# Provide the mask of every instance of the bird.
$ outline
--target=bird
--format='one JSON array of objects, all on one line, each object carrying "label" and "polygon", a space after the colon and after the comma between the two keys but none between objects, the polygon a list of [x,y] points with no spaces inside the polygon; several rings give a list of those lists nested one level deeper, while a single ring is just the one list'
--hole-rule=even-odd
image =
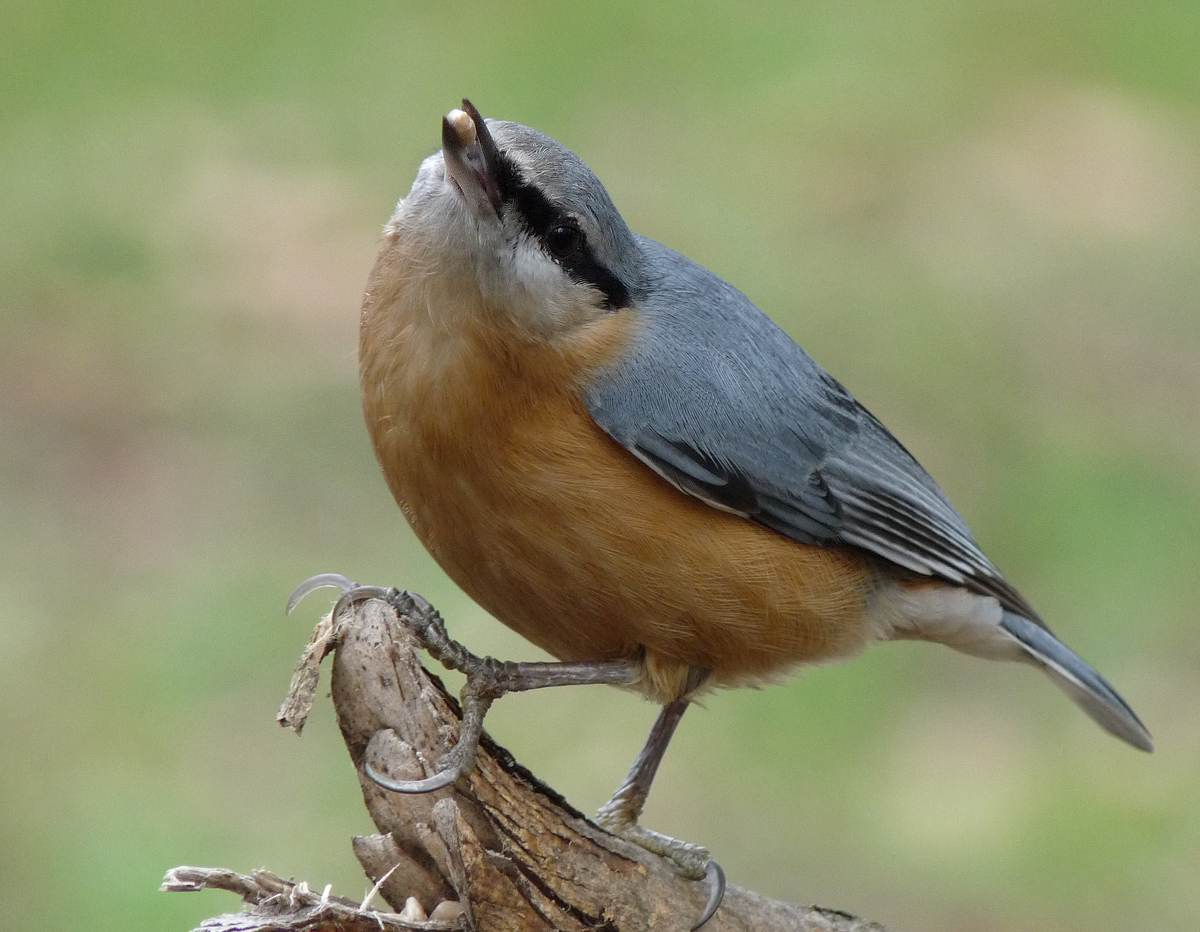
[{"label": "bird", "polygon": [[[493,616],[559,661],[508,665],[508,680],[487,682],[487,665],[447,639],[439,617],[420,604],[441,657],[481,683],[458,745],[432,779],[406,783],[371,774],[380,784],[413,793],[446,784],[471,765],[483,712],[503,691],[596,681],[634,690],[662,706],[652,732],[624,782],[598,815],[598,824],[673,860],[684,874],[723,889],[724,877],[706,850],[637,825],[656,768],[685,709],[709,689],[766,683],[804,666],[848,659],[871,643],[899,639],[938,642],[975,657],[1026,662],[1042,670],[1102,728],[1140,750],[1153,750],[1147,727],[1106,680],[1052,634],[1035,610],[986,557],[944,492],[894,435],[744,294],[709,270],[627,226],[601,181],[575,153],[542,132],[515,122],[484,118],[467,99],[443,117],[441,147],[422,161],[412,186],[387,222],[362,305],[359,349],[361,397],[367,429],[385,481],[416,535],[452,580]],[[339,577],[313,577],[292,598],[330,581],[345,589],[344,601],[386,592]],[[711,890],[701,924],[721,900]]]}]

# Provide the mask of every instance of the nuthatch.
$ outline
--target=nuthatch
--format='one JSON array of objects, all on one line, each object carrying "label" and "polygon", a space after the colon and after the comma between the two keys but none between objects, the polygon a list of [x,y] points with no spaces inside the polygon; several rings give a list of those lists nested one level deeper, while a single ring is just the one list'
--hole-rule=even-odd
[{"label": "nuthatch", "polygon": [[[674,860],[689,877],[721,875],[705,851],[636,825],[657,765],[687,704],[705,689],[763,682],[800,665],[846,658],[873,641],[908,638],[939,642],[979,658],[1026,661],[1040,668],[1103,728],[1138,748],[1151,751],[1151,736],[1132,710],[1100,675],[1053,636],[1031,606],[988,560],[940,488],[896,438],[744,295],[713,273],[627,227],[600,181],[573,152],[529,126],[485,119],[466,101],[443,119],[441,150],[422,162],[414,184],[387,224],[364,300],[360,341],[361,392],[368,431],[387,483],[416,534],[451,578],[492,615],[564,663],[486,664],[449,640],[427,611],[426,639],[439,657],[469,673],[462,736],[433,778],[413,783],[379,782],[405,792],[446,785],[471,764],[484,710],[503,691],[597,681],[631,687],[662,704],[661,714],[627,778],[597,818],[601,825]],[[384,592],[337,578],[350,600]]]}]

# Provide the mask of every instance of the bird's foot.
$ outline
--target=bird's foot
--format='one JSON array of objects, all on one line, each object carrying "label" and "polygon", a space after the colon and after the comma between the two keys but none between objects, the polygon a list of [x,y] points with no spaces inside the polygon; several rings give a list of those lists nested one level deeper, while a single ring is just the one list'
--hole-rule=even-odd
[{"label": "bird's foot", "polygon": [[678,869],[681,875],[690,880],[700,880],[705,876],[706,868],[712,859],[708,850],[702,846],[677,839],[651,830],[634,823],[606,819],[603,812],[594,819],[601,828],[652,853],[670,860]]},{"label": "bird's foot", "polygon": [[442,618],[429,602],[417,594],[392,588],[358,584],[340,574],[319,574],[300,583],[289,598],[287,608],[289,613],[306,595],[319,588],[334,587],[343,590],[331,613],[336,620],[344,609],[369,599],[379,599],[390,605],[421,648],[444,666],[463,673],[467,680],[460,695],[462,711],[459,739],[454,748],[439,760],[431,777],[416,781],[395,781],[377,774],[369,763],[364,763],[364,773],[376,783],[391,791],[405,793],[426,793],[448,786],[473,768],[482,732],[483,719],[493,701],[506,693],[562,685],[611,684],[628,685],[634,682],[638,674],[636,661],[618,661],[563,663],[511,662],[474,654],[449,636]]},{"label": "bird's foot", "polygon": [[671,861],[685,878],[703,882],[707,894],[705,904],[696,923],[692,927],[692,932],[700,929],[716,912],[723,901],[726,883],[724,872],[706,848],[647,829],[626,818],[607,805],[600,810],[595,820],[600,827],[652,853]]},{"label": "bird's foot", "polygon": [[461,696],[462,712],[459,739],[453,749],[441,757],[432,776],[422,780],[399,781],[381,776],[372,767],[369,761],[364,761],[364,772],[375,783],[391,791],[405,793],[427,793],[449,786],[473,767],[482,730],[482,720],[491,703],[503,690],[497,691],[497,677],[486,675],[491,658],[479,658],[449,637],[442,618],[425,599],[415,594],[390,588],[358,584],[341,574],[319,574],[299,583],[289,598],[286,609],[289,614],[304,597],[319,588],[334,587],[342,591],[332,610],[332,618],[337,619],[344,609],[370,599],[379,599],[389,604],[396,612],[398,618],[422,648],[445,666],[466,673],[468,680]]}]

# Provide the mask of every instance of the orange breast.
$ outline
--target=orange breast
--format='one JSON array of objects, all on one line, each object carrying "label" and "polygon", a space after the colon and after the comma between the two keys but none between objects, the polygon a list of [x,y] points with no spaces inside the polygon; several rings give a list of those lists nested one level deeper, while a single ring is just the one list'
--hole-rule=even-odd
[{"label": "orange breast", "polygon": [[364,311],[361,351],[363,401],[369,432],[390,488],[420,539],[455,582],[494,616],[561,660],[645,657],[645,691],[663,700],[675,698],[690,666],[708,667],[715,683],[728,684],[769,676],[795,664],[846,655],[861,646],[868,636],[864,615],[873,577],[864,559],[850,552],[799,544],[737,516],[716,510],[676,490],[597,428],[578,396],[589,371],[619,351],[638,321],[634,309],[606,316],[554,348],[510,334],[485,307],[468,310],[443,328],[406,306],[402,296],[385,289],[370,292]]}]

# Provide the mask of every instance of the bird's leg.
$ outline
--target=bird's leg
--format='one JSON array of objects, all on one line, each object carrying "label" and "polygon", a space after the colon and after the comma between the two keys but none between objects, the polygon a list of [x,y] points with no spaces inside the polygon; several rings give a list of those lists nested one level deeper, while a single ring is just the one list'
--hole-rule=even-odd
[{"label": "bird's leg", "polygon": [[668,744],[689,703],[685,700],[675,700],[663,706],[648,736],[625,778],[611,797],[599,810],[596,819],[598,825],[661,855],[671,857],[667,852],[672,844],[681,846],[683,857],[677,861],[684,873],[695,879],[701,876],[709,854],[703,849],[677,841],[640,827],[637,823],[643,809],[653,780]]},{"label": "bird's leg", "polygon": [[671,738],[689,703],[689,699],[677,699],[663,706],[642,748],[633,763],[627,775],[608,802],[601,807],[595,821],[603,828],[653,853],[671,860],[688,879],[704,880],[709,891],[708,899],[698,922],[692,927],[694,932],[707,922],[719,907],[724,895],[725,883],[724,873],[705,848],[667,836],[639,826],[638,822],[656,772]]},{"label": "bird's leg", "polygon": [[332,586],[343,590],[333,610],[335,620],[345,607],[369,599],[379,599],[388,603],[421,647],[445,667],[464,673],[467,679],[460,696],[462,711],[459,739],[454,748],[438,761],[433,776],[419,781],[394,781],[377,774],[367,761],[363,771],[377,784],[394,792],[423,793],[446,787],[474,767],[484,716],[495,699],[507,693],[554,686],[600,684],[629,685],[636,681],[639,671],[637,661],[562,662],[508,662],[476,655],[449,637],[440,614],[423,598],[415,594],[390,588],[358,585],[347,578],[336,574],[322,574],[303,581],[294,591],[288,602],[289,613],[303,597],[317,588]]}]

